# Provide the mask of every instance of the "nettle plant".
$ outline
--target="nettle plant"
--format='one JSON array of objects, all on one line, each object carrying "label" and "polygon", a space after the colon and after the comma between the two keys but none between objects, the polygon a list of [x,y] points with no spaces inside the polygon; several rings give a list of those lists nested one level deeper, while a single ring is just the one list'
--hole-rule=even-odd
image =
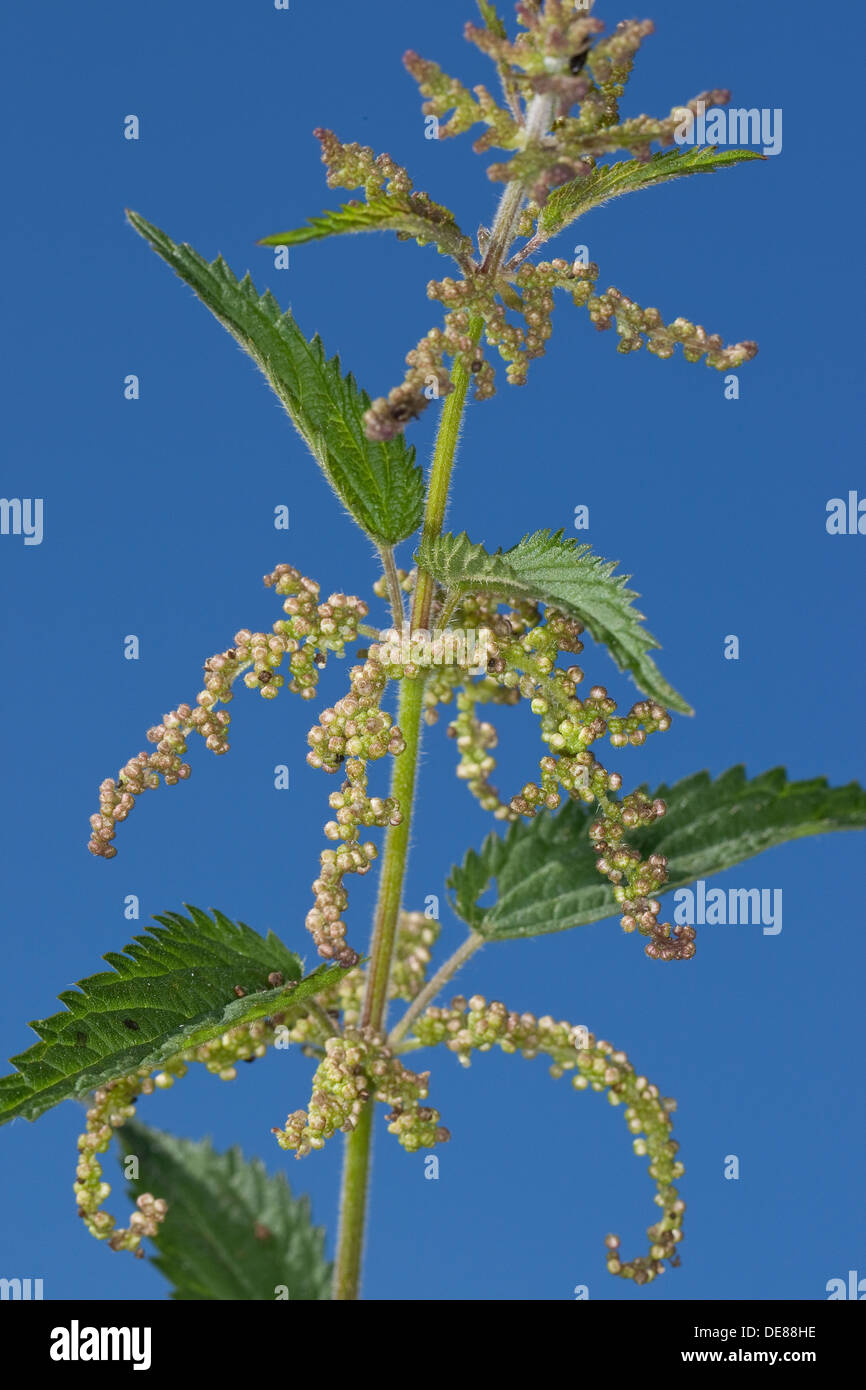
[{"label": "nettle plant", "polygon": [[[643,936],[650,969],[695,955],[695,928],[662,920],[661,895],[795,837],[866,825],[866,794],[856,785],[830,790],[823,779],[792,784],[779,768],[750,781],[738,766],[715,780],[701,772],[669,788],[623,790],[623,774],[601,760],[639,747],[690,706],[663,678],[649,652],[657,647],[617,566],[560,533],[540,531],[497,551],[443,531],[457,436],[471,386],[478,401],[494,395],[493,349],[516,385],[546,348],[557,291],[569,297],[603,331],[615,326],[621,352],[640,350],[730,370],[754,357],[755,343],[730,345],[691,322],[642,308],[615,288],[601,289],[596,264],[532,258],[561,231],[612,197],[762,156],[749,150],[675,147],[676,132],[702,102],[720,106],[730,94],[711,91],[659,118],[620,116],[620,99],[650,22],[622,22],[608,38],[587,8],[557,0],[524,0],[513,39],[488,1],[480,0],[482,22],[465,33],[495,64],[503,95],[466,87],[411,51],[404,57],[441,139],[485,125],[474,149],[507,152],[487,173],[504,187],[493,222],[473,239],[389,157],[319,129],[329,186],[364,194],[263,244],[289,247],[346,232],[387,229],[451,258],[452,273],[426,287],[445,315],[407,355],[405,380],[373,402],[272,297],[130,212],[130,223],[193,290],[258,364],[346,509],[376,546],[382,567],[372,592],[390,605],[390,626],[369,625],[367,600],[336,591],[320,602],[320,584],[283,562],[264,578],[285,612],[268,633],[243,629],[205,663],[204,689],[147,732],[150,745],[101,785],[89,849],[111,859],[116,832],[143,791],[188,778],[187,747],[195,734],[216,754],[226,753],[235,682],[273,700],[282,688],[313,701],[329,659],[353,654],[346,692],[322,710],[309,733],[308,763],[337,777],[306,923],[323,963],[310,974],[282,940],[196,909],[165,915],[98,973],[60,996],[65,1011],[31,1025],[40,1037],[0,1082],[0,1118],[35,1117],[67,1097],[90,1097],[74,1186],[81,1218],[94,1236],[140,1257],[149,1236],[176,1298],[358,1297],[374,1116],[413,1154],[450,1138],[430,1097],[430,1073],[407,1066],[407,1055],[443,1046],[464,1063],[490,1049],[548,1059],[551,1073],[620,1106],[637,1155],[648,1158],[658,1212],[643,1253],[625,1256],[615,1235],[606,1238],[609,1273],[645,1285],[678,1260],[685,1206],[675,1186],[682,1174],[669,1099],[614,1045],[575,1025],[476,996],[435,1003],[459,969],[483,944],[571,928],[620,913],[624,931]],[[131,1123],[137,1097],[172,1085],[194,1062],[231,1081],[237,1065],[293,1043],[317,1061],[310,1100],[273,1129],[278,1146],[302,1158],[340,1131],[347,1135],[339,1233],[332,1272],[306,1205],[258,1164]],[[431,972],[440,923],[402,905],[422,727],[436,724],[443,706],[458,753],[457,774],[506,833],[493,833],[449,873],[450,904],[470,929],[463,944]],[[529,701],[545,747],[537,773],[509,797],[491,785],[497,736],[488,709]],[[110,1189],[99,1161],[120,1128],[138,1206],[122,1229],[102,1207]],[[636,683],[642,696],[626,710],[576,663],[587,632]],[[349,937],[349,880],[374,868],[377,829],[386,833],[370,944]],[[407,423],[432,407],[441,413],[427,480],[404,436]],[[394,548],[414,538],[414,569],[399,569]],[[389,1030],[386,1018],[392,1000],[408,1006]],[[388,794],[373,765],[391,760]],[[495,881],[495,902],[479,905]]]}]

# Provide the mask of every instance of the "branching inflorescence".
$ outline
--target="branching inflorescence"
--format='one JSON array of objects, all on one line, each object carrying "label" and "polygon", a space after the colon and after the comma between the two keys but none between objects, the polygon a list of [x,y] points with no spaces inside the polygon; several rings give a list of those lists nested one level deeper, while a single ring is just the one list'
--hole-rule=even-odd
[{"label": "branching inflorescence", "polygon": [[[593,41],[605,26],[568,0],[518,4],[518,19],[527,27],[513,42],[490,12],[485,28],[469,23],[464,35],[496,63],[503,90],[504,107],[481,84],[470,92],[435,63],[409,51],[403,60],[425,99],[423,113],[436,122],[439,139],[461,134],[480,123],[488,127],[473,145],[478,154],[497,146],[514,156],[489,166],[487,176],[515,191],[528,190],[529,201],[516,200],[513,216],[495,241],[486,227],[479,228],[476,248],[448,210],[414,189],[409,173],[386,154],[379,155],[355,142],[342,143],[331,130],[317,130],[330,188],[364,189],[365,202],[355,199],[327,219],[314,219],[310,235],[391,226],[400,238],[433,245],[456,262],[462,277],[429,281],[427,293],[446,309],[443,328],[432,328],[406,356],[408,370],[402,383],[372,403],[364,423],[370,439],[390,439],[454,384],[445,359],[467,354],[477,401],[494,395],[494,368],[469,333],[472,317],[482,319],[484,339],[506,363],[510,383],[525,384],[529,361],[542,355],[551,333],[555,289],[565,290],[601,331],[615,324],[622,353],[646,346],[654,355],[669,359],[679,343],[687,360],[729,371],[754,357],[758,347],[751,340],[731,345],[682,317],[667,323],[657,308],[644,309],[614,287],[597,293],[598,265],[562,260],[531,264],[526,258],[588,208],[613,193],[592,189],[609,167],[598,163],[606,155],[628,150],[637,166],[653,162],[653,146],[670,147],[682,123],[702,105],[718,107],[731,99],[727,90],[705,91],[658,119],[644,115],[623,119],[618,108],[639,47],[655,28],[650,21],[624,21],[611,36]],[[552,193],[556,194],[557,216],[545,217]],[[288,235],[265,239],[275,245]],[[527,239],[516,250],[514,236]]]},{"label": "branching inflorescence", "polygon": [[[78,1140],[79,1157],[75,1190],[79,1212],[89,1232],[113,1249],[143,1257],[142,1239],[156,1234],[169,1209],[165,1200],[148,1193],[139,1198],[128,1227],[120,1228],[102,1206],[111,1192],[98,1158],[109,1149],[115,1131],[135,1115],[138,1097],[170,1088],[196,1062],[223,1081],[236,1080],[238,1062],[253,1063],[271,1048],[297,1045],[320,1058],[308,1107],[290,1113],[283,1127],[272,1128],[280,1147],[301,1157],[321,1148],[336,1132],[352,1133],[367,1102],[387,1105],[386,1128],[410,1154],[450,1139],[437,1110],[426,1104],[430,1072],[412,1072],[401,1062],[400,1051],[443,1045],[468,1067],[473,1053],[498,1049],[530,1059],[547,1056],[554,1079],[571,1073],[574,1089],[606,1092],[612,1106],[622,1105],[637,1157],[648,1156],[661,1218],[647,1230],[651,1247],[646,1255],[625,1260],[620,1257],[618,1236],[607,1236],[609,1272],[643,1285],[664,1271],[664,1260],[676,1262],[685,1206],[673,1184],[683,1171],[671,1133],[674,1102],[663,1098],[646,1077],[637,1074],[626,1055],[582,1028],[529,1013],[516,1014],[500,1002],[456,996],[447,1007],[430,1006],[416,1016],[410,1038],[389,1040],[357,1024],[365,981],[365,967],[350,969],[301,1016],[290,1019],[282,1012],[230,1030],[219,1038],[171,1057],[155,1075],[146,1067],[99,1088],[93,1096],[85,1131]],[[420,913],[402,913],[389,996],[410,1001],[420,996],[440,925]]]},{"label": "branching inflorescence", "polygon": [[[439,923],[400,908],[421,724],[436,724],[440,706],[454,706],[447,730],[458,750],[457,774],[493,818],[507,823],[553,815],[568,800],[587,806],[596,868],[611,884],[624,930],[648,937],[646,955],[666,962],[694,955],[694,928],[658,922],[669,861],[658,851],[643,856],[628,838],[666,815],[665,801],[636,790],[621,796],[623,779],[598,758],[601,741],[621,751],[671,727],[670,707],[688,710],[645,653],[656,641],[642,629],[615,566],[544,532],[503,555],[456,541],[451,554],[470,558],[477,574],[444,580],[429,558],[442,529],[460,417],[469,384],[478,401],[494,395],[494,371],[483,344],[499,353],[511,384],[522,384],[551,337],[555,292],[564,291],[599,330],[616,329],[619,350],[671,358],[678,343],[686,359],[728,371],[755,356],[750,340],[730,346],[692,322],[643,308],[615,288],[598,291],[599,267],[587,258],[529,261],[550,238],[611,196],[753,156],[665,150],[698,102],[725,103],[730,94],[712,90],[661,118],[621,116],[619,106],[638,48],[654,27],[647,21],[625,21],[606,39],[600,22],[569,0],[524,0],[516,9],[522,30],[512,41],[488,0],[482,0],[484,27],[468,24],[465,36],[494,61],[503,92],[500,104],[483,85],[469,90],[413,51],[404,58],[441,138],[485,126],[474,148],[511,153],[488,169],[490,180],[505,185],[496,218],[473,239],[463,233],[449,209],[414,189],[408,172],[388,156],[318,129],[329,188],[363,189],[363,197],[263,244],[296,244],[343,232],[388,229],[450,257],[460,274],[430,280],[427,292],[445,314],[408,355],[404,382],[371,403],[315,340],[310,350],[289,314],[218,260],[209,263],[132,213],[133,224],[196,291],[262,368],[338,495],[378,547],[385,571],[374,592],[390,600],[393,628],[367,627],[367,602],[338,592],[320,604],[318,584],[283,563],[264,579],[282,599],[285,615],[268,634],[244,629],[205,665],[205,682],[194,706],[181,704],[147,733],[155,751],[141,753],[102,785],[89,849],[111,859],[116,829],[144,790],[188,778],[187,741],[196,732],[215,754],[227,751],[232,688],[238,677],[269,700],[285,685],[306,700],[315,698],[321,667],[361,638],[374,641],[356,652],[347,693],[321,712],[308,737],[308,764],[345,778],[328,800],[331,812],[306,924],[320,956],[344,967],[299,1018],[261,1018],[170,1059],[154,1079],[146,1066],[97,1090],[82,1141],[76,1193],[88,1227],[115,1249],[139,1249],[165,1216],[165,1203],[147,1194],[124,1231],[99,1209],[108,1190],[97,1158],[140,1094],[169,1085],[195,1060],[227,1081],[272,1045],[298,1044],[318,1062],[309,1103],[272,1129],[280,1147],[302,1158],[339,1131],[356,1139],[367,1107],[386,1105],[388,1128],[410,1153],[450,1138],[428,1096],[429,1073],[407,1069],[402,1053],[443,1044],[468,1066],[472,1053],[492,1050],[550,1059],[551,1071],[622,1106],[637,1155],[648,1157],[660,1212],[646,1256],[623,1260],[616,1236],[607,1237],[609,1272],[643,1285],[677,1259],[684,1206],[673,1184],[683,1171],[671,1133],[673,1105],[613,1046],[564,1021],[513,1012],[478,995],[441,1007],[432,1000],[483,939],[476,933],[427,981]],[[546,747],[536,776],[505,797],[492,785],[498,731],[480,712],[528,701]],[[397,570],[393,548],[421,525],[419,472],[400,438],[407,424],[437,399],[446,397],[415,571]],[[369,961],[347,944],[347,873],[367,874],[377,856],[373,829],[386,831],[386,856]],[[576,663],[587,628],[648,693],[622,712],[604,684],[580,694],[585,672]],[[338,1260],[337,1297],[356,1297],[363,1220],[350,1212]],[[370,795],[368,766],[390,755],[395,770],[390,795]],[[386,1003],[399,998],[410,1007],[390,1034],[385,1025]],[[385,703],[394,686],[400,693],[396,722]],[[627,162],[606,165],[604,157],[625,150]],[[404,594],[410,595],[411,619],[404,624]]]}]

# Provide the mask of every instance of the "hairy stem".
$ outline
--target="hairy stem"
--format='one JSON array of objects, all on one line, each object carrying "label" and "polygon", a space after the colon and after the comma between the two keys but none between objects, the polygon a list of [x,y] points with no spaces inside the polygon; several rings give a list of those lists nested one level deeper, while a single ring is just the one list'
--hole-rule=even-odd
[{"label": "hairy stem", "polygon": [[316,1000],[308,1000],[305,1006],[308,1014],[317,1019],[326,1034],[333,1036],[338,1035],[338,1030],[334,1022],[323,1007]]},{"label": "hairy stem", "polygon": [[484,944],[484,938],[477,933],[472,931],[457,950],[440,968],[414,999],[405,1013],[391,1032],[388,1039],[389,1046],[395,1046],[403,1039],[417,1016],[434,1000],[441,990],[474,953]]},{"label": "hairy stem", "polygon": [[374,1104],[370,1101],[362,1111],[355,1128],[346,1139],[343,1170],[338,1241],[334,1273],[333,1298],[339,1301],[350,1301],[358,1298],[363,1251],[366,1202],[370,1166],[372,1126]]},{"label": "hairy stem", "polygon": [[397,720],[405,741],[405,749],[395,760],[390,793],[404,812],[401,822],[388,831],[381,875],[366,987],[360,1025],[379,1031],[383,1025],[387,996],[387,989],[407,861],[418,759],[420,749],[423,679],[417,678],[402,681]]},{"label": "hairy stem", "polygon": [[[496,218],[481,270],[486,274],[495,275],[499,270],[513,241],[525,194],[525,186],[518,178],[507,184],[498,207]],[[524,132],[524,148],[545,134],[551,122],[553,110],[553,97],[549,94],[539,94],[534,97],[527,110]]]},{"label": "hairy stem", "polygon": [[[401,808],[403,820],[387,834],[360,1025],[381,1032],[385,1019],[388,985],[408,855],[421,735],[423,704],[423,678],[402,681],[397,720],[407,746],[395,761],[390,792]],[[369,1102],[347,1141],[345,1150],[334,1293],[336,1300],[349,1301],[358,1298],[370,1161],[373,1102]],[[432,540],[442,534],[456,449],[471,376],[465,354],[454,359],[451,375],[453,388],[443,403],[425,505],[422,540]],[[506,189],[492,231],[484,268],[495,275],[512,241],[525,189],[515,182]],[[410,622],[413,630],[428,627],[434,588],[433,577],[419,565]],[[542,136],[549,124],[552,108],[551,97],[535,97],[527,113],[526,142]],[[484,326],[480,315],[471,316],[468,336],[477,344]]]},{"label": "hairy stem", "polygon": [[[459,356],[453,365],[452,376],[453,388],[443,404],[427,495],[421,541],[433,540],[441,534],[444,522],[453,465],[471,375],[464,359]],[[419,567],[415,590],[412,614],[412,630],[428,628],[434,585],[432,576]],[[473,316],[470,321],[469,336],[477,344],[484,324],[479,316]]]},{"label": "hairy stem", "polygon": [[[424,681],[421,677],[402,681],[396,718],[405,740],[405,749],[395,760],[390,792],[402,810],[403,820],[387,832],[361,1023],[380,1032],[384,1023],[389,979],[407,862],[421,737]],[[340,1225],[333,1298],[346,1301],[358,1298],[372,1132],[372,1101],[346,1143],[342,1184]],[[423,535],[438,537],[443,525],[450,481],[470,374],[464,361],[458,357],[453,370],[454,388],[443,405],[426,502]],[[413,605],[412,628],[427,626],[433,591],[433,577],[419,569]],[[471,322],[475,342],[481,334],[481,319]]]},{"label": "hairy stem", "polygon": [[399,636],[405,617],[405,612],[402,592],[394,556],[393,547],[383,545],[378,547],[383,566],[394,625]]}]

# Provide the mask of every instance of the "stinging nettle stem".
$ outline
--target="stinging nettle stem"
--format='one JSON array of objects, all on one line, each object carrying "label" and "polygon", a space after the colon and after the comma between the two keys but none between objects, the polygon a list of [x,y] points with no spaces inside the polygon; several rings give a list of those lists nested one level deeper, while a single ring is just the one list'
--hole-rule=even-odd
[{"label": "stinging nettle stem", "polygon": [[[424,678],[402,680],[397,719],[405,740],[405,750],[396,758],[390,792],[402,810],[403,820],[388,830],[371,945],[366,988],[360,1023],[380,1033],[385,1021],[387,994],[408,855],[421,738]],[[333,1298],[342,1301],[356,1300],[359,1294],[368,1187],[374,1102],[368,1101],[345,1147]],[[457,356],[452,368],[452,389],[443,402],[425,506],[422,540],[433,540],[442,534],[455,456],[471,375],[464,357]],[[482,272],[496,275],[511,244],[526,189],[520,180],[508,184],[499,206]],[[433,577],[419,565],[412,609],[411,630],[428,627],[434,588]],[[552,96],[535,96],[527,111],[526,144],[544,134],[551,120]],[[473,314],[468,335],[477,344],[483,328],[482,318]]]},{"label": "stinging nettle stem", "polygon": [[398,634],[401,630],[405,617],[405,611],[402,592],[394,556],[393,547],[382,545],[377,547],[383,565],[393,622]]},{"label": "stinging nettle stem", "polygon": [[[526,190],[522,180],[516,179],[508,183],[501,199],[482,267],[483,273],[494,275],[500,269],[514,237]],[[534,97],[527,110],[524,132],[524,148],[543,136],[550,126],[553,110],[553,96],[549,94],[539,94]]]},{"label": "stinging nettle stem", "polygon": [[[405,738],[405,750],[395,760],[390,792],[403,811],[403,821],[388,830],[371,946],[366,990],[360,1024],[380,1031],[384,1022],[389,978],[407,861],[422,727],[423,678],[403,679],[396,718]],[[355,1129],[348,1137],[345,1146],[338,1239],[333,1291],[335,1300],[350,1301],[358,1299],[367,1202],[374,1101],[365,1105]],[[454,365],[454,389],[444,402],[425,510],[424,535],[436,536],[441,533],[462,414],[465,405],[470,373],[460,358]],[[432,576],[419,568],[413,607],[413,627],[427,626],[433,591]],[[479,319],[471,325],[477,340],[482,327]]]}]

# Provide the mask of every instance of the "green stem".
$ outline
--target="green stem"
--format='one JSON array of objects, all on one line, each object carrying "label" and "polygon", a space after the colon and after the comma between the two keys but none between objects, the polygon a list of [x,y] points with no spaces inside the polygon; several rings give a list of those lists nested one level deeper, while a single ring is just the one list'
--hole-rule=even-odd
[{"label": "green stem", "polygon": [[405,741],[405,749],[395,760],[390,793],[402,811],[402,821],[388,830],[367,974],[367,984],[359,1026],[381,1031],[387,1000],[387,990],[408,854],[411,823],[421,737],[421,721],[424,681],[420,678],[402,680],[397,719]]},{"label": "green stem", "polygon": [[[526,191],[524,184],[518,178],[507,184],[500,202],[490,240],[481,268],[484,274],[494,276],[499,272],[515,235]],[[548,129],[553,115],[554,99],[550,93],[541,93],[534,96],[527,109],[522,141],[524,149],[541,139]]]},{"label": "green stem", "polygon": [[345,1145],[340,1211],[339,1238],[334,1272],[333,1299],[341,1301],[356,1300],[359,1293],[371,1151],[372,1124],[374,1104],[369,1102],[361,1112],[356,1127],[348,1136]]},{"label": "green stem", "polygon": [[[388,831],[360,1025],[380,1034],[384,1026],[388,986],[407,863],[421,735],[424,680],[420,677],[402,681],[397,720],[407,746],[395,760],[391,793],[402,811],[402,821]],[[352,1300],[358,1297],[369,1174],[373,1102],[369,1102],[346,1144],[334,1292],[335,1299]],[[464,353],[454,359],[451,375],[452,389],[443,403],[427,494],[421,542],[430,542],[442,535],[453,466],[471,376]],[[497,213],[482,271],[494,277],[498,272],[513,239],[525,188],[509,183]],[[433,576],[419,565],[412,609],[411,630],[428,629],[434,588]],[[547,94],[534,97],[527,112],[524,145],[541,138],[549,124],[553,99]],[[470,317],[469,334],[473,344],[479,342],[484,320],[477,314]]]},{"label": "green stem", "polygon": [[389,1046],[394,1047],[400,1044],[416,1018],[439,993],[444,986],[484,943],[484,938],[473,930],[453,954],[439,969],[412,1002],[406,1012],[391,1032],[388,1039]]},{"label": "green stem", "polygon": [[338,1035],[338,1030],[333,1021],[322,1006],[316,1000],[308,1000],[305,1005],[306,1010],[309,1016],[316,1018],[326,1035],[334,1036]]},{"label": "green stem", "polygon": [[392,615],[392,619],[399,638],[405,617],[405,612],[402,592],[395,562],[393,548],[389,546],[382,545],[377,547],[382,561]]},{"label": "green stem", "polygon": [[[443,528],[453,465],[471,375],[463,358],[458,356],[452,370],[453,389],[444,400],[431,471],[422,532],[422,543],[438,538]],[[415,587],[412,617],[412,629],[428,628],[434,587],[433,577],[426,571],[419,568]],[[471,316],[468,334],[474,344],[480,339],[483,323],[481,316]]]},{"label": "green stem", "polygon": [[[405,740],[405,750],[395,759],[390,792],[402,811],[402,821],[387,833],[360,1025],[381,1033],[384,1026],[388,987],[407,862],[421,738],[424,680],[420,677],[402,680],[396,720]],[[334,1288],[334,1299],[349,1301],[358,1297],[372,1134],[373,1102],[369,1102],[346,1143]],[[441,535],[457,443],[471,375],[462,356],[456,359],[452,372],[453,389],[443,404],[425,508],[422,537],[431,539]],[[427,628],[433,592],[433,577],[419,567],[413,603],[412,628]],[[477,343],[483,324],[476,315],[470,322],[470,337]]]}]

